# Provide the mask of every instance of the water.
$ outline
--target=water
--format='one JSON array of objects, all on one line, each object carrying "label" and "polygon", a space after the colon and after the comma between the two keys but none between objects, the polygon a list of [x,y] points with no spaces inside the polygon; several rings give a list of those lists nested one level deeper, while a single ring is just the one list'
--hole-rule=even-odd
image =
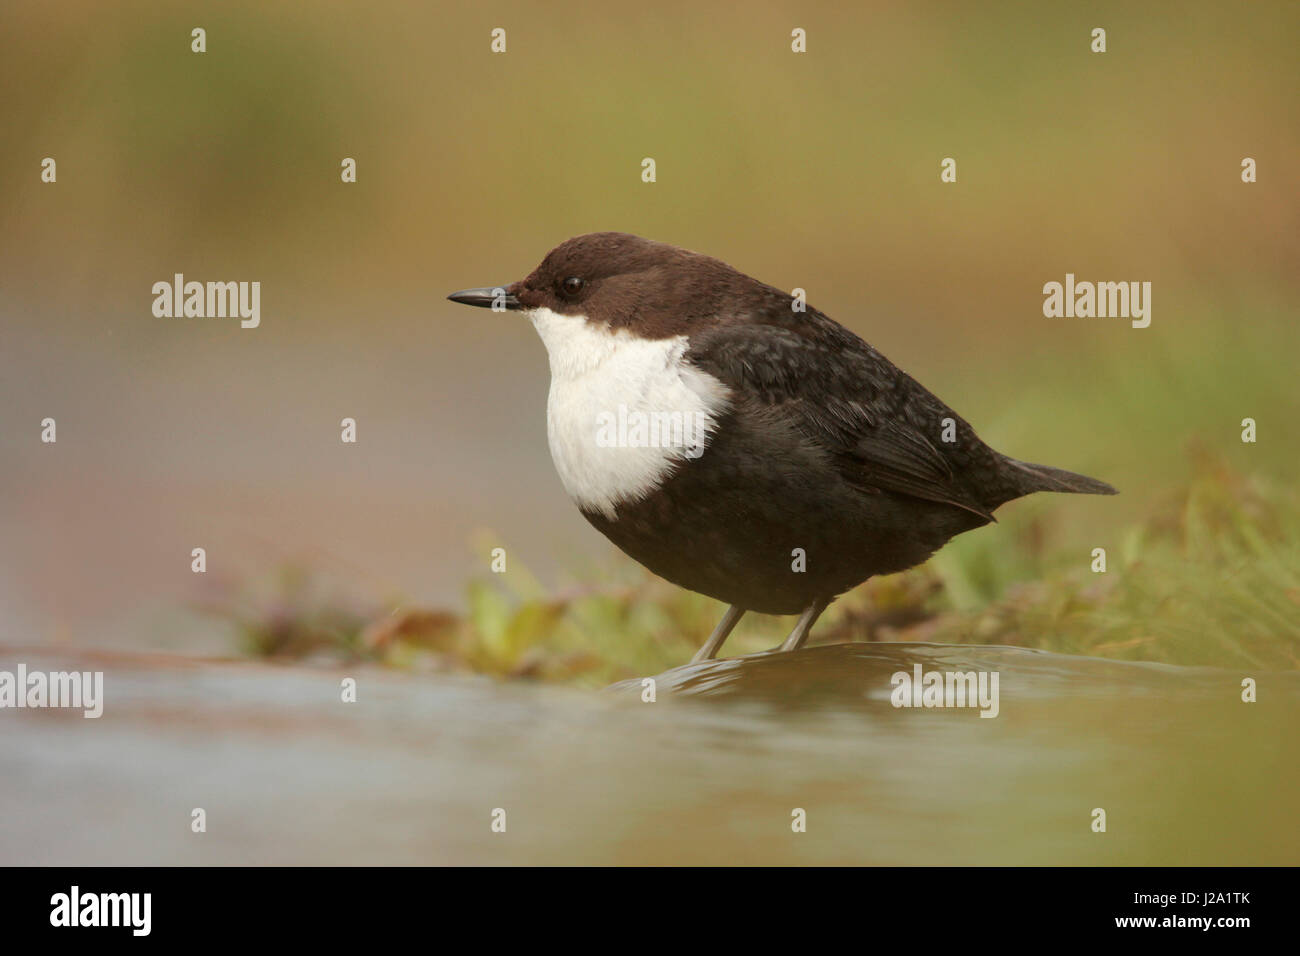
[{"label": "water", "polygon": [[[889,643],[837,645],[680,667],[657,678],[657,702],[644,704],[639,681],[599,691],[370,670],[338,671],[152,656],[68,655],[0,648],[0,669],[103,669],[107,701],[99,721],[64,711],[0,710],[0,864],[129,864],[765,863],[770,864],[1295,864],[1300,858],[1296,819],[1300,778],[1300,676],[1110,662],[1013,648]],[[999,716],[982,720],[976,710],[899,709],[890,705],[890,675],[919,663],[926,670],[999,672]],[[358,678],[358,703],[340,703],[340,680]],[[1258,703],[1240,702],[1242,676],[1258,680]],[[191,810],[206,810],[207,833],[190,832]],[[1092,832],[1093,808],[1106,810],[1106,833]],[[795,807],[806,812],[807,831],[791,832]],[[506,811],[506,833],[490,830],[496,808]]]}]

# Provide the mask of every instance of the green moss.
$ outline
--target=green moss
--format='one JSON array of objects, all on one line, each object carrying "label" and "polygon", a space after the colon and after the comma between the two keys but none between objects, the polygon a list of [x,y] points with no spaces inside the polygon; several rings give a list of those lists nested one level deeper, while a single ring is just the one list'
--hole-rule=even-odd
[{"label": "green moss", "polygon": [[[814,634],[817,642],[883,640],[997,643],[1113,658],[1236,667],[1294,668],[1300,665],[1300,502],[1291,490],[1244,477],[1204,452],[1194,452],[1192,477],[1184,488],[1157,501],[1146,519],[1128,529],[1117,547],[1109,548],[1105,573],[1090,571],[1090,561],[1052,559],[1032,521],[1015,534],[989,537],[977,546],[946,551],[924,567],[868,582],[836,602]],[[427,668],[598,685],[624,677],[655,673],[684,662],[705,638],[723,610],[721,604],[662,582],[620,555],[579,592],[549,595],[525,569],[470,582],[463,614],[400,606],[386,614],[329,600],[301,569],[286,571],[271,592],[231,610],[246,652],[265,657],[333,656],[376,661],[403,668]],[[791,622],[751,614],[726,646],[729,654],[751,653],[775,645]],[[1007,568],[1050,570],[1026,579],[1007,574]]]}]

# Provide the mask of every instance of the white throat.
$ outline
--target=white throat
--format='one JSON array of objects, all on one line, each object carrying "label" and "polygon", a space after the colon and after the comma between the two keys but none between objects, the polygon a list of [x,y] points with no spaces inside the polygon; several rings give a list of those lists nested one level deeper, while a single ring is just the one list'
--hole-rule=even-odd
[{"label": "white throat", "polygon": [[650,340],[588,322],[583,316],[563,315],[542,307],[528,313],[547,350],[552,374],[547,409],[548,443],[557,472],[568,495],[584,510],[600,512],[614,521],[617,503],[638,501],[653,491],[676,469],[700,457],[729,397],[726,387],[715,378],[683,361],[687,336]]}]

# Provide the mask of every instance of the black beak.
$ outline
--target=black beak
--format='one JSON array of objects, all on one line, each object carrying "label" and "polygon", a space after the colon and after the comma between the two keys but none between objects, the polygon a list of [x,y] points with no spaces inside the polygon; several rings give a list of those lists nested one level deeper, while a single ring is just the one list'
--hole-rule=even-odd
[{"label": "black beak", "polygon": [[454,302],[479,307],[489,308],[495,311],[517,310],[522,307],[515,295],[508,293],[505,287],[486,287],[469,289],[455,292],[449,295],[448,299]]}]

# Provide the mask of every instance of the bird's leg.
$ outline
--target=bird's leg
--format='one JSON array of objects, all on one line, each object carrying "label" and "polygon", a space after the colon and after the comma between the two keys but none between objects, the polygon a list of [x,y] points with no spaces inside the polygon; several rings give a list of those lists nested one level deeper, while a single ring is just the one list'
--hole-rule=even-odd
[{"label": "bird's leg", "polygon": [[731,605],[708,639],[692,658],[692,663],[714,659],[725,641],[746,610],[736,605]]},{"label": "bird's leg", "polygon": [[784,652],[796,650],[804,644],[814,623],[830,602],[829,599],[817,599],[804,610],[799,620],[790,634],[780,647],[780,651]]}]

